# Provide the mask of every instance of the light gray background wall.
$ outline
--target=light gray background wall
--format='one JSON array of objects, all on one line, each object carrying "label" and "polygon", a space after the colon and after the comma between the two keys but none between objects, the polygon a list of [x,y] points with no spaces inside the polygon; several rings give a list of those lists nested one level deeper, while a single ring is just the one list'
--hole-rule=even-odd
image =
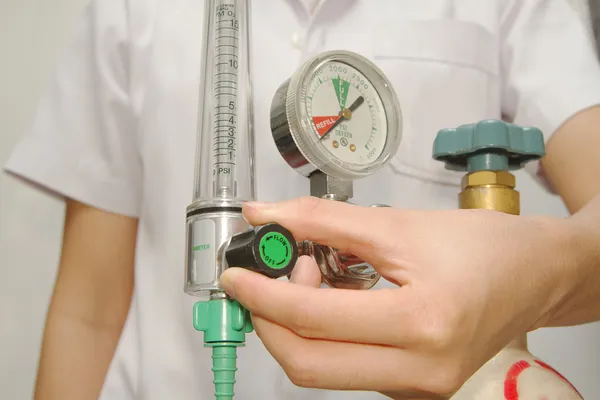
[{"label": "light gray background wall", "polygon": [[[62,233],[63,204],[15,181],[5,175],[0,175],[0,399],[13,400],[30,399],[35,378],[40,341],[48,302],[51,293],[58,260]],[[4,164],[11,149],[21,135],[27,128],[35,108],[37,97],[47,83],[51,70],[83,4],[84,0],[0,0],[0,165]]]},{"label": "light gray background wall", "polygon": [[[63,204],[58,200],[44,195],[4,175],[0,175],[0,399],[17,400],[30,398],[34,383],[44,319],[56,272],[62,233]],[[45,88],[50,72],[85,0],[0,0],[0,165],[4,164],[11,149],[28,126],[39,94]],[[532,334],[530,339],[532,351],[559,369],[581,390],[586,399],[597,399],[600,389],[600,323],[574,328],[545,330]],[[539,213],[558,215],[567,215],[560,201],[547,195],[524,174],[518,174],[523,200],[523,214]],[[585,17],[588,11],[584,0],[572,0]]]}]

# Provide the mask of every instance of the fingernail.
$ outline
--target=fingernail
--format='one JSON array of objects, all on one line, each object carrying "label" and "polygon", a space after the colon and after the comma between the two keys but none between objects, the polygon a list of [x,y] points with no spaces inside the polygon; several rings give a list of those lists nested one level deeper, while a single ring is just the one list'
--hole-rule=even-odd
[{"label": "fingernail", "polygon": [[273,203],[261,202],[248,202],[244,204],[247,205],[245,206],[259,210],[265,210],[269,209],[273,207]]},{"label": "fingernail", "polygon": [[242,217],[245,222],[250,225],[252,225],[248,219],[247,218],[245,214],[246,213],[242,213]]},{"label": "fingernail", "polygon": [[228,268],[222,273],[220,280],[220,285],[223,290],[231,297],[235,297],[235,282],[237,275],[238,277],[239,269],[237,268]]}]

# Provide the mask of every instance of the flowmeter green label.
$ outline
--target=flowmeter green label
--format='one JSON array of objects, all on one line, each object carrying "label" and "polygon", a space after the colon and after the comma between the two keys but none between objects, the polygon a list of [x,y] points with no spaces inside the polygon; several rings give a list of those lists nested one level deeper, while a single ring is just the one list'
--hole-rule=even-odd
[{"label": "flowmeter green label", "polygon": [[261,238],[259,245],[259,250],[262,261],[270,268],[275,269],[283,269],[288,265],[292,257],[292,248],[288,239],[282,234],[278,232],[270,232]]},{"label": "flowmeter green label", "polygon": [[192,260],[191,266],[188,271],[190,280],[197,284],[206,284],[215,281],[215,269],[208,266],[214,265],[216,256],[215,247],[215,233],[216,227],[214,221],[209,219],[194,221],[192,227],[192,236],[191,240],[192,250],[191,254]]}]

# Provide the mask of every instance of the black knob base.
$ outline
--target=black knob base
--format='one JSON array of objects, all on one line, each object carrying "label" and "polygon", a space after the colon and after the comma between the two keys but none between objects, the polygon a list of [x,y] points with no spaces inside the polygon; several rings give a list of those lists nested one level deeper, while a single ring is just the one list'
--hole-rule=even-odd
[{"label": "black knob base", "polygon": [[229,267],[239,267],[254,271],[272,278],[278,278],[282,276],[287,276],[292,272],[298,257],[298,250],[296,242],[291,233],[285,228],[278,224],[267,224],[233,236],[225,252],[225,258]]}]

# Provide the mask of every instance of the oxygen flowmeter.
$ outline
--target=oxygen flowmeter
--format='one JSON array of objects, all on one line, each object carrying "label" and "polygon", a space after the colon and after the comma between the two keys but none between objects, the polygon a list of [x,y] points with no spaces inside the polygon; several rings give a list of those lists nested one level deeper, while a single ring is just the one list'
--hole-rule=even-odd
[{"label": "oxygen flowmeter", "polygon": [[[221,275],[229,267],[242,267],[273,278],[289,276],[299,255],[308,254],[316,259],[325,281],[334,287],[369,288],[380,278],[372,267],[352,255],[308,242],[297,243],[289,231],[276,223],[252,228],[242,217],[242,202],[256,200],[251,76],[249,51],[250,33],[250,0],[206,0],[205,5],[205,30],[203,39],[193,202],[187,208],[187,247],[184,292],[200,298],[194,307],[193,322],[195,329],[204,332],[205,345],[213,348],[213,367],[216,399],[233,400],[236,366],[236,348],[245,344],[245,335],[253,329],[248,311],[219,288]],[[397,150],[401,135],[401,114],[397,99],[390,83],[378,68],[362,56],[348,51],[326,52],[306,62],[275,94],[271,115],[273,137],[281,154],[294,169],[311,179],[311,195],[344,201],[352,198],[352,180],[372,174],[382,167]]]},{"label": "oxygen flowmeter", "polygon": [[[329,51],[318,55],[305,62],[276,92],[271,108],[271,126],[272,134],[280,154],[293,169],[310,180],[310,191],[312,196],[347,202],[353,195],[353,180],[369,176],[384,166],[397,151],[401,141],[402,117],[400,106],[395,92],[389,80],[374,64],[361,55],[348,51]],[[309,242],[299,243],[300,255],[311,255],[319,266],[324,281],[331,287],[355,289],[367,289],[375,285],[380,277],[373,267],[350,254]]]},{"label": "oxygen flowmeter", "polygon": [[200,297],[194,308],[193,323],[196,329],[204,332],[205,345],[213,348],[213,367],[216,399],[227,400],[233,399],[236,367],[236,348],[245,344],[245,334],[252,331],[249,314],[240,304],[226,295],[219,285],[221,275],[228,266],[240,266],[274,277],[288,275],[296,262],[299,250],[291,234],[281,226],[274,224],[251,228],[242,217],[241,204],[245,201],[255,200],[254,163],[254,143],[249,48],[250,29],[248,0],[206,0],[205,5],[205,29],[202,48],[202,65],[200,85],[196,158],[193,202],[187,209],[187,247],[184,291],[188,294]]}]

